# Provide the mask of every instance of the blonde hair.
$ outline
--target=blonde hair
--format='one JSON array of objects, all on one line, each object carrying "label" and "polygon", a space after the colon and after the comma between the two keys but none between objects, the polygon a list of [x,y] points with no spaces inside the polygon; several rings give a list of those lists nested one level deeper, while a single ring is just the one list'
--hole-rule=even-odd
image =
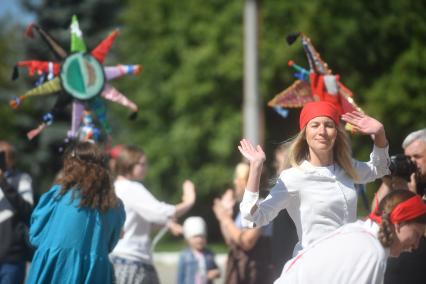
[{"label": "blonde hair", "polygon": [[[352,163],[351,150],[348,136],[346,132],[343,127],[339,125],[340,126],[336,126],[337,131],[337,135],[333,147],[333,157],[335,162],[345,171],[347,175],[355,181],[357,181],[358,177],[357,173],[354,168]],[[309,160],[309,148],[308,144],[306,140],[306,125],[293,140],[292,140],[288,154],[288,158],[290,163],[292,167],[298,167],[305,160]]]}]

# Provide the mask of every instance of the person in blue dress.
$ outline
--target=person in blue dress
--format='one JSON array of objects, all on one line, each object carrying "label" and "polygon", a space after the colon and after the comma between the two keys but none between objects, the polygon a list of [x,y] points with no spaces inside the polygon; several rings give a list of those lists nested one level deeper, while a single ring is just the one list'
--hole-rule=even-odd
[{"label": "person in blue dress", "polygon": [[95,283],[113,283],[113,271],[108,256],[119,239],[125,219],[125,211],[122,203],[115,194],[104,154],[97,146],[89,142],[79,142],[65,152],[64,163],[61,176],[53,187],[42,196],[31,217],[30,236],[30,241],[36,250],[27,280],[27,284],[38,283]]}]

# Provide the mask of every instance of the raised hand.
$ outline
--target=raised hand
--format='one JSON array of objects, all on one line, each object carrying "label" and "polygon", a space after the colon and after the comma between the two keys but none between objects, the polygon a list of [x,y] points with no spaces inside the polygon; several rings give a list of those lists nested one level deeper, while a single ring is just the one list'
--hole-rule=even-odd
[{"label": "raised hand", "polygon": [[342,115],[342,119],[346,122],[351,124],[356,131],[367,135],[376,135],[384,131],[384,128],[382,123],[375,119],[363,113],[356,111],[352,111],[354,112],[349,112]]},{"label": "raised hand", "polygon": [[195,187],[193,183],[189,180],[185,180],[185,181],[183,184],[183,190],[182,201],[189,204],[194,204],[196,197]]},{"label": "raised hand", "polygon": [[225,209],[230,211],[232,215],[232,209],[233,211],[236,201],[234,195],[234,191],[231,189],[227,189],[220,199],[221,203],[221,204]]},{"label": "raised hand", "polygon": [[246,139],[242,139],[238,148],[242,155],[251,163],[262,163],[265,161],[266,157],[264,152],[262,148],[258,145],[255,147]]}]

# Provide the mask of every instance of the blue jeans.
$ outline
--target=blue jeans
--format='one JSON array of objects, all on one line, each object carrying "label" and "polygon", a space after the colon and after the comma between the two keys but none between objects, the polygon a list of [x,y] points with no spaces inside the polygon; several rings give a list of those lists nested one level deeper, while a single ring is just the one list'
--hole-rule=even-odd
[{"label": "blue jeans", "polygon": [[25,262],[23,261],[18,261],[14,262],[10,261],[11,262],[0,262],[0,284],[21,284],[24,282],[25,276]]}]

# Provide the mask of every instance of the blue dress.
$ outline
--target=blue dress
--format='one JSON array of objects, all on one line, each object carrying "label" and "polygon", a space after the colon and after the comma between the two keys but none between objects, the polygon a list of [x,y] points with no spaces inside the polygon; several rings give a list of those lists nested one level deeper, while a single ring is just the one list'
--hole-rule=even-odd
[{"label": "blue dress", "polygon": [[[108,256],[109,252],[114,248],[120,236],[121,230],[125,220],[125,212],[121,201],[118,206],[103,213],[95,209],[83,207],[79,208],[80,199],[78,190],[70,190],[63,197],[59,195],[61,185],[54,185],[49,191],[42,196],[31,217],[30,238],[31,243],[36,249],[28,277],[27,283],[68,283],[72,284],[81,283],[113,283],[113,271]],[[74,201],[72,198],[74,193]]]}]

